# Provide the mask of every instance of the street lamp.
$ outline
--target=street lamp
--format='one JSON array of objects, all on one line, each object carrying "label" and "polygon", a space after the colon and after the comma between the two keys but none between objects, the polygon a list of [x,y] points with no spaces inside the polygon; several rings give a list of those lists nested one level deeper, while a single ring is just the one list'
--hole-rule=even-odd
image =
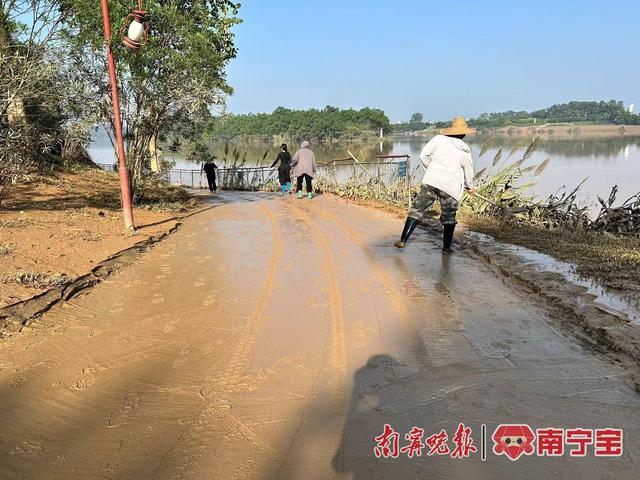
[{"label": "street lamp", "polygon": [[146,44],[149,25],[146,12],[140,8],[139,8],[128,15],[123,26],[120,31],[123,36],[123,44],[128,48],[132,50],[137,50]]},{"label": "street lamp", "polygon": [[[116,138],[121,196],[125,229],[129,231],[135,231],[132,206],[131,190],[128,171],[126,166],[124,145],[116,73],[116,62],[111,47],[111,28],[109,15],[108,0],[101,0],[101,4],[109,74],[114,118],[114,126]],[[136,50],[146,43],[148,27],[147,14],[142,9],[141,0],[138,0],[138,9],[133,11],[127,18],[126,22],[130,22],[127,35],[123,37],[123,43],[132,50]]]}]

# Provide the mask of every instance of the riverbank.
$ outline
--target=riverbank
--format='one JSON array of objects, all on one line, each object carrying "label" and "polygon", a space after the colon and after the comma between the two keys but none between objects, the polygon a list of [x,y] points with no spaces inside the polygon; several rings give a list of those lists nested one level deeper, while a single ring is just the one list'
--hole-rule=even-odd
[{"label": "riverbank", "polygon": [[483,133],[514,136],[532,136],[537,135],[559,137],[584,137],[589,138],[625,136],[628,137],[640,137],[640,125],[587,124],[573,124],[561,123],[559,124],[546,124],[526,126],[513,126],[496,129],[492,129]]},{"label": "riverbank", "polygon": [[561,260],[569,262],[576,266],[576,273],[596,279],[604,286],[628,296],[640,305],[640,238],[616,236],[591,232],[565,230],[565,229],[550,230],[491,217],[467,213],[463,213],[460,218],[464,226],[470,230],[489,235],[500,242],[518,245],[551,255]]},{"label": "riverbank", "polygon": [[[531,137],[537,135],[562,138],[572,138],[576,137],[595,138],[620,137],[640,137],[640,125],[589,124],[556,123],[558,124],[544,124],[521,126],[510,126],[499,128],[478,128],[480,135],[493,135],[515,137]],[[439,133],[439,129],[426,129],[421,131],[411,132],[405,135],[398,135],[399,138],[410,136],[431,137]]]},{"label": "riverbank", "polygon": [[52,288],[63,285],[88,272],[106,258],[139,243],[165,234],[175,228],[178,221],[177,216],[195,207],[199,202],[189,198],[184,190],[176,187],[149,186],[145,193],[145,206],[133,209],[137,230],[134,234],[124,234],[117,174],[94,169],[85,169],[76,171],[54,172],[48,175],[35,175],[16,186],[3,203],[0,215],[0,308],[32,297]]}]

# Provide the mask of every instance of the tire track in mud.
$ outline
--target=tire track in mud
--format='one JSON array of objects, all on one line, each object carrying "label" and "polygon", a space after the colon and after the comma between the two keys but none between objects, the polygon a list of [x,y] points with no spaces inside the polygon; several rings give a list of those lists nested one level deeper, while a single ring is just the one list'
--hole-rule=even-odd
[{"label": "tire track in mud", "polygon": [[314,204],[311,209],[331,222],[335,224],[344,231],[348,238],[354,242],[367,256],[370,260],[377,277],[380,279],[385,289],[388,293],[393,307],[401,321],[407,335],[415,344],[415,348],[420,359],[427,367],[431,364],[428,353],[427,347],[416,326],[411,313],[405,304],[400,293],[386,271],[385,267],[362,239],[362,235],[358,233],[349,225],[344,222],[338,217],[324,208]]},{"label": "tire track in mud", "polygon": [[307,225],[313,234],[314,239],[321,249],[324,257],[325,269],[329,290],[329,304],[331,312],[332,322],[332,334],[330,348],[330,359],[333,368],[331,370],[336,376],[344,378],[342,374],[346,373],[345,319],[344,317],[342,296],[337,281],[337,271],[329,243],[321,229],[311,221],[306,218],[298,207],[294,206],[293,208],[295,216],[302,222]]},{"label": "tire track in mud", "polygon": [[210,445],[210,437],[216,430],[216,425],[227,424],[226,431],[234,430],[239,431],[242,438],[250,442],[253,447],[272,458],[278,459],[278,453],[266,443],[240,420],[232,416],[230,401],[232,395],[242,380],[249,364],[249,355],[254,343],[257,329],[263,323],[265,310],[270,296],[274,288],[276,275],[282,254],[282,241],[280,229],[274,214],[263,205],[257,204],[271,224],[273,243],[271,255],[268,261],[267,274],[259,293],[257,303],[239,337],[239,341],[234,348],[226,371],[202,390],[209,389],[216,398],[213,402],[206,403],[176,442],[164,456],[154,473],[153,479],[165,478],[176,479],[190,478],[205,453],[215,456],[216,445]]},{"label": "tire track in mud", "polygon": [[[346,420],[347,394],[345,381],[347,373],[346,342],[345,337],[345,321],[342,296],[337,280],[338,276],[336,267],[329,243],[325,235],[319,227],[307,219],[298,206],[288,204],[287,207],[299,221],[305,224],[313,234],[314,241],[321,249],[324,259],[324,271],[328,286],[329,307],[331,314],[330,334],[328,349],[330,365],[322,367],[317,374],[313,383],[312,398],[318,398],[318,388],[325,378],[330,387],[329,392],[333,402],[340,407],[340,417],[339,424],[335,426],[335,434],[339,437],[342,432]],[[318,438],[314,438],[314,459],[316,464],[330,465],[332,461],[325,456],[333,456],[335,445],[330,438],[324,443]],[[297,438],[300,434],[309,412],[310,402],[305,406],[300,419],[300,423],[291,440],[289,448],[281,462],[275,478],[280,478],[295,447]],[[318,474],[318,465],[310,466],[314,474]]]}]

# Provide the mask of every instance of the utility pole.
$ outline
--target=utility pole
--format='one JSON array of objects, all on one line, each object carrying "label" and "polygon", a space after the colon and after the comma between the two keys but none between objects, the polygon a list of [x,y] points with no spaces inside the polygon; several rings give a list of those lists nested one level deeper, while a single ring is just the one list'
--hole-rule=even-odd
[{"label": "utility pole", "polygon": [[129,175],[125,160],[125,154],[118,92],[116,72],[116,64],[111,47],[111,30],[108,4],[108,0],[101,0],[102,13],[104,26],[104,35],[106,43],[106,49],[110,81],[111,93],[113,106],[114,122],[118,158],[120,186],[125,229],[131,232],[135,230],[131,200],[131,189],[129,179]]}]

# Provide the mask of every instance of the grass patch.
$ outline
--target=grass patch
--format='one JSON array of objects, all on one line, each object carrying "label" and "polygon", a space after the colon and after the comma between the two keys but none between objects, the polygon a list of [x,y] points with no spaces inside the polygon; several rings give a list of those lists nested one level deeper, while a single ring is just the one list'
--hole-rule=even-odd
[{"label": "grass patch", "polygon": [[163,179],[156,177],[151,177],[143,182],[139,187],[136,193],[135,203],[137,207],[160,211],[183,211],[194,206],[197,201],[193,199],[184,187],[170,184]]},{"label": "grass patch", "polygon": [[25,218],[21,219],[0,220],[0,228],[16,228],[29,226],[35,224],[35,222],[29,219]]},{"label": "grass patch", "polygon": [[63,273],[48,274],[32,272],[17,272],[12,274],[8,274],[3,277],[3,283],[8,284],[17,284],[29,288],[45,289],[63,286],[68,283],[71,279],[70,277]]},{"label": "grass patch", "polygon": [[[321,193],[331,193],[343,198],[358,200],[375,202],[401,208],[408,206],[409,200],[409,192],[407,188],[406,180],[402,179],[396,181],[389,185],[383,185],[373,180],[366,181],[352,180],[342,183],[326,177],[319,177],[314,183],[314,191]],[[414,185],[413,192],[419,190],[419,185]]]},{"label": "grass patch", "polygon": [[99,234],[95,232],[87,231],[85,231],[81,233],[80,237],[83,241],[90,242],[97,242],[102,241],[103,237]]},{"label": "grass patch", "polygon": [[0,256],[7,256],[11,254],[13,250],[12,245],[7,243],[4,243],[0,244]]}]

